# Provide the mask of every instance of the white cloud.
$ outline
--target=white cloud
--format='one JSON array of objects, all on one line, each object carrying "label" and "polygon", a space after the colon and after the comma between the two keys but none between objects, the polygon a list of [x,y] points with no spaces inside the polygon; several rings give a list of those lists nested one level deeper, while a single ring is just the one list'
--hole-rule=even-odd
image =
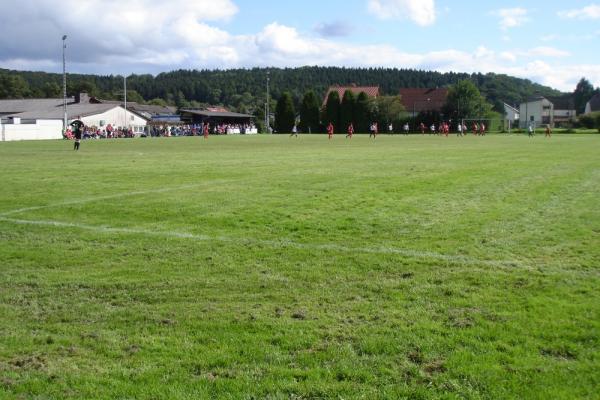
[{"label": "white cloud", "polygon": [[528,12],[525,8],[516,8],[500,9],[492,12],[492,14],[501,18],[499,22],[501,29],[505,30],[523,25],[523,24],[529,20],[528,15],[527,17]]},{"label": "white cloud", "polygon": [[558,49],[551,47],[544,46],[540,46],[527,51],[524,53],[531,56],[544,57],[566,57],[570,55],[570,53],[566,51]]},{"label": "white cloud", "polygon": [[591,5],[584,7],[580,9],[573,9],[565,11],[560,11],[558,14],[559,16],[564,18],[579,19],[600,19],[600,5],[595,4],[591,4]]},{"label": "white cloud", "polygon": [[219,32],[204,23],[210,21],[226,21],[237,13],[237,6],[230,0],[172,0],[167,2],[159,0],[133,0],[124,2],[119,0],[63,0],[59,2],[55,0],[3,0],[3,8],[10,9],[10,13],[0,13],[0,25],[4,31],[0,38],[0,58],[51,58],[56,57],[62,35],[67,34],[68,55],[82,62],[111,62],[105,56],[137,57],[138,53],[157,52],[169,53],[184,44],[200,41],[213,42],[216,36],[223,36],[224,32]]},{"label": "white cloud", "polygon": [[510,52],[501,52],[499,56],[501,60],[504,60],[513,63],[517,61],[517,57],[514,53]]},{"label": "white cloud", "polygon": [[436,19],[435,0],[368,0],[368,8],[369,12],[381,19],[402,19],[407,17],[420,26],[425,26],[432,25]]}]

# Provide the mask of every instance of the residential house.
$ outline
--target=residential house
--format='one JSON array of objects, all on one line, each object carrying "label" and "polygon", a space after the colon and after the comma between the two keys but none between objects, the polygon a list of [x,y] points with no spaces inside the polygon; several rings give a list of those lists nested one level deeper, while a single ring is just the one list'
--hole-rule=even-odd
[{"label": "residential house", "polygon": [[448,89],[444,88],[404,88],[399,90],[399,94],[401,97],[401,101],[406,111],[410,116],[415,117],[421,113],[432,112],[442,113],[444,107],[447,103]]},{"label": "residential house", "polygon": [[585,114],[588,114],[594,112],[600,112],[600,94],[596,94],[587,102],[585,110]]},{"label": "residential house", "polygon": [[562,95],[564,96],[552,97],[535,96],[525,102],[521,103],[519,111],[520,115],[520,127],[524,129],[531,125],[538,127],[540,126],[549,125],[553,127],[557,126],[566,125],[574,122],[576,117],[576,112],[572,95]]}]

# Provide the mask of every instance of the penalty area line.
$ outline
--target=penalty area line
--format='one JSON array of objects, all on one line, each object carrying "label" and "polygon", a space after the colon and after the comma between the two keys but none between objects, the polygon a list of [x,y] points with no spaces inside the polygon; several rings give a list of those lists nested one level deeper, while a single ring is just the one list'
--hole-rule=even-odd
[{"label": "penalty area line", "polygon": [[223,183],[235,183],[240,181],[226,180],[217,180],[213,181],[195,184],[181,185],[179,186],[128,192],[120,193],[109,195],[85,198],[38,206],[25,207],[0,213],[0,217],[4,217],[31,211],[36,211],[46,209],[91,203],[106,200],[111,200],[115,199],[153,194],[166,193],[181,190],[193,189],[213,184],[217,185]]},{"label": "penalty area line", "polygon": [[276,248],[292,248],[304,250],[310,250],[329,251],[347,253],[379,254],[398,255],[409,258],[434,260],[457,264],[479,266],[483,265],[492,267],[511,268],[517,267],[521,268],[526,267],[522,262],[514,260],[483,260],[467,256],[446,254],[428,251],[424,251],[391,247],[352,247],[335,244],[315,244],[296,242],[288,239],[278,240],[244,239],[220,236],[212,236],[173,231],[159,231],[142,229],[91,225],[78,223],[48,220],[31,220],[10,218],[0,214],[0,221],[20,225],[27,225],[63,228],[72,228],[108,234],[122,234],[181,239],[186,239],[205,242],[213,241],[241,245],[255,245]]}]

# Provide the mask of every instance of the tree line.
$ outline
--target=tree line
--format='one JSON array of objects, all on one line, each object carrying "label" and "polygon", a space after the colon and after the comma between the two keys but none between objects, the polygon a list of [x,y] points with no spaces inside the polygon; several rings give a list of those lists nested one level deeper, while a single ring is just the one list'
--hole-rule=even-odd
[{"label": "tree line", "polygon": [[[275,100],[284,92],[290,93],[295,106],[299,107],[305,93],[312,89],[318,98],[322,99],[330,86],[357,84],[368,86],[379,86],[382,95],[395,96],[402,87],[427,88],[448,87],[464,80],[471,80],[497,111],[501,111],[502,103],[516,104],[535,94],[550,96],[560,95],[558,91],[523,79],[492,73],[485,74],[445,73],[408,69],[378,68],[302,67],[298,68],[264,68],[217,70],[179,70],[155,75],[131,75],[127,77],[128,99],[141,102],[172,105],[180,107],[202,106],[207,104],[224,106],[236,111],[248,113],[263,112],[266,96],[266,72],[270,73],[270,86]],[[62,75],[42,72],[12,71],[0,69],[0,98],[37,98],[60,97],[62,93]],[[106,76],[74,74],[68,74],[68,85],[67,92],[71,95],[79,91],[86,91],[94,96],[111,100],[119,99],[123,92],[123,76],[113,75]]]}]

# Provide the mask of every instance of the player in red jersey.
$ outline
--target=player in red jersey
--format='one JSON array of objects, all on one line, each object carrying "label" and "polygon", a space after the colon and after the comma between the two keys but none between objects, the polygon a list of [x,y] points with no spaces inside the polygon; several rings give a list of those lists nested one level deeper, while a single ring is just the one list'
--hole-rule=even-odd
[{"label": "player in red jersey", "polygon": [[333,136],[334,132],[334,127],[332,123],[330,122],[328,126],[327,125],[327,130],[328,138],[331,140]]},{"label": "player in red jersey", "polygon": [[347,133],[346,138],[348,138],[352,139],[354,133],[354,129],[352,121],[347,128]]},{"label": "player in red jersey", "polygon": [[420,129],[423,136],[425,132],[425,130],[426,128],[424,123],[422,121],[420,124]]},{"label": "player in red jersey", "polygon": [[204,139],[208,139],[210,126],[209,125],[208,123],[205,123],[203,129],[203,133]]},{"label": "player in red jersey", "polygon": [[485,136],[486,131],[486,127],[484,123],[482,123],[481,122],[479,131],[481,136]]},{"label": "player in red jersey", "polygon": [[479,127],[477,123],[475,121],[472,126],[472,130],[474,135],[477,135],[478,133]]},{"label": "player in red jersey", "polygon": [[552,130],[549,124],[546,126],[545,137],[549,137],[550,139],[552,132]]}]

